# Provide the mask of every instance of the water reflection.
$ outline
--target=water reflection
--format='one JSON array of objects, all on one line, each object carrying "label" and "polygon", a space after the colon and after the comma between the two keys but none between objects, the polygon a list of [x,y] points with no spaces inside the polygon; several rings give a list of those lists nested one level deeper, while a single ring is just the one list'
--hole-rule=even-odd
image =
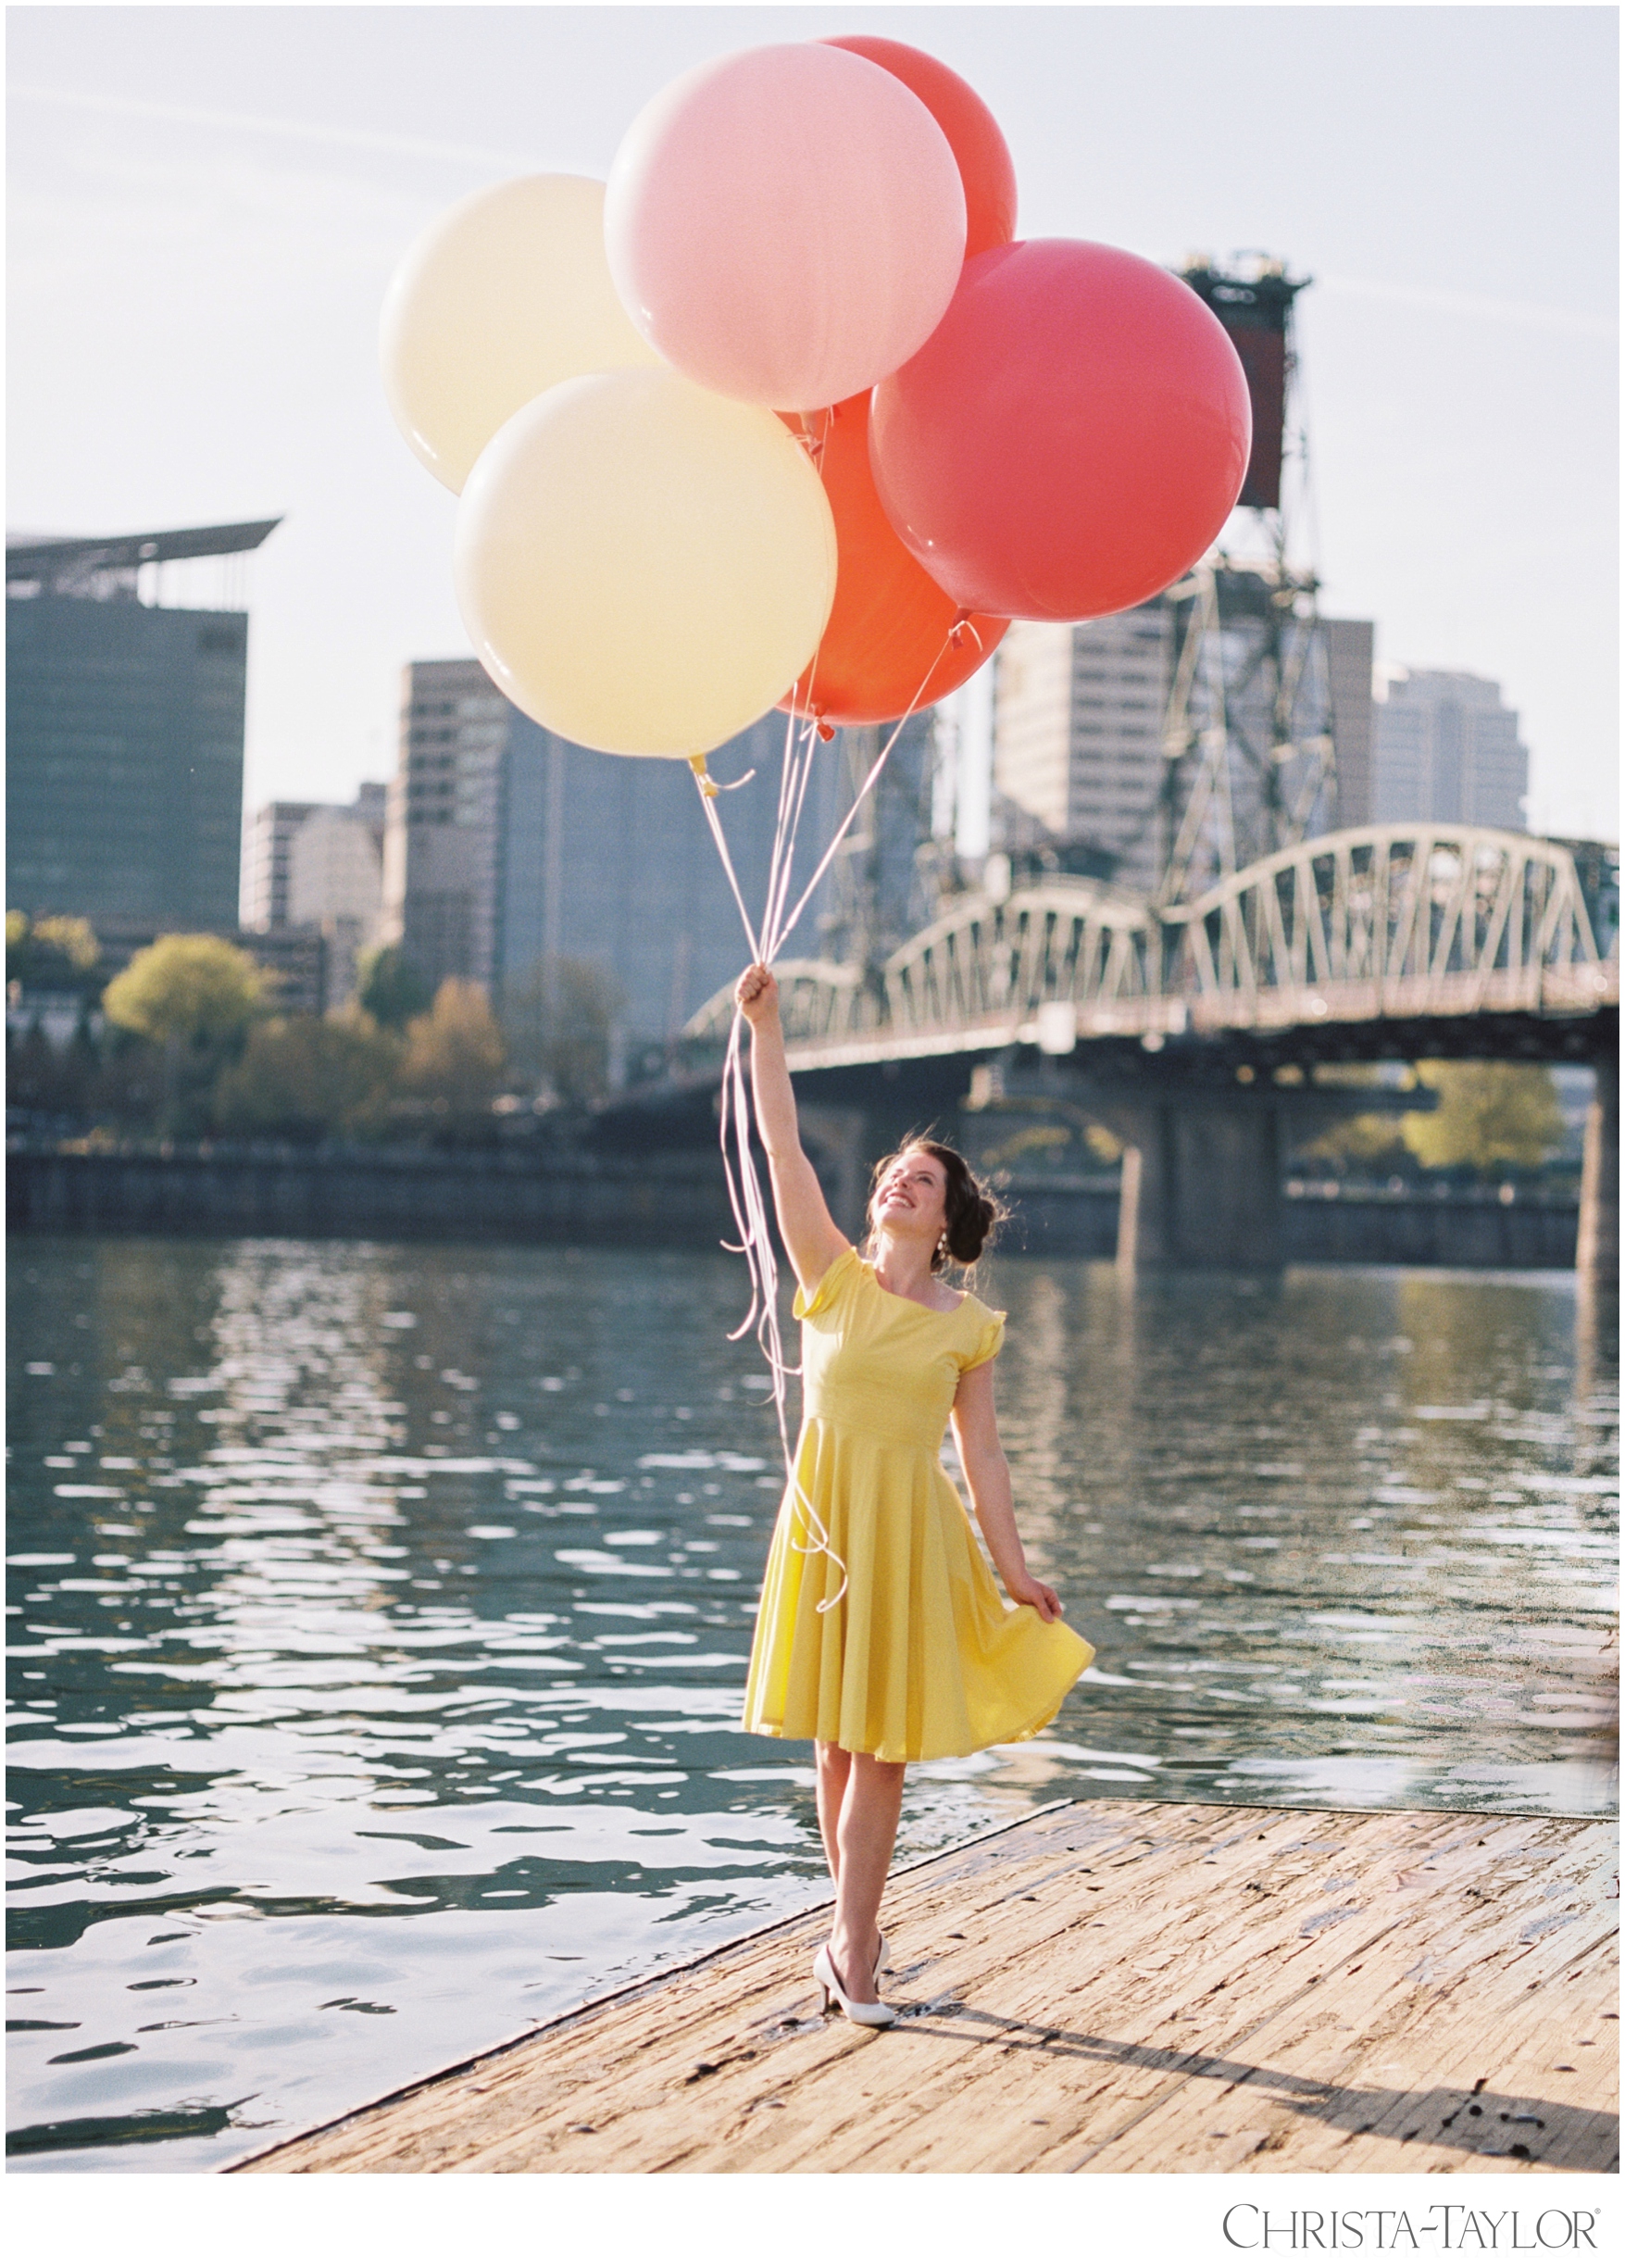
[{"label": "water reflection", "polygon": [[[725,1259],[303,1245],[16,1242],[12,1311],[14,1697],[13,2140],[28,2168],[202,2167],[803,1902],[821,1883],[806,1750],[734,1731],[756,1589],[777,1496],[773,1416],[749,1355],[727,1344],[741,1282]],[[1025,1531],[1099,1659],[1044,1739],[911,1773],[903,1848],[914,1855],[1069,1792],[1588,1811],[1606,1805],[1615,1355],[1593,1316],[1577,1334],[1571,1280],[1335,1272],[1120,1282],[1108,1267],[1008,1261],[988,1293],[1012,1313],[1000,1391]]]}]

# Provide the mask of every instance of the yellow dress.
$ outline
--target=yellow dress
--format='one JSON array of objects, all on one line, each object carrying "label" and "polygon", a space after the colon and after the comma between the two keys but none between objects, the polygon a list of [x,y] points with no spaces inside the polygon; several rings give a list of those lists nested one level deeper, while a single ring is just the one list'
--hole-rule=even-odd
[{"label": "yellow dress", "polygon": [[946,1314],[889,1293],[851,1247],[794,1307],[803,1322],[804,1419],[795,1475],[845,1573],[845,1592],[823,1613],[818,1606],[842,1591],[843,1569],[827,1551],[794,1489],[786,1492],[772,1541],[754,1638],[743,1723],[751,1732],[825,1742],[895,1762],[954,1756],[1032,1735],[1049,1723],[1094,1650],[1063,1623],[1045,1623],[1033,1607],[1006,1605],[940,1457],[944,1433],[961,1375],[997,1354],[1005,1320],[970,1296]]}]

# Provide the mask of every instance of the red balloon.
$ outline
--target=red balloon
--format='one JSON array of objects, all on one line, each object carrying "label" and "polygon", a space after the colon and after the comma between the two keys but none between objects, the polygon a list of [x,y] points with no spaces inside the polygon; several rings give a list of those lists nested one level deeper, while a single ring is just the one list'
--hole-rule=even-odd
[{"label": "red balloon", "polygon": [[932,114],[950,144],[963,181],[968,210],[967,257],[1012,241],[1017,219],[1017,182],[1011,156],[994,117],[969,84],[934,56],[899,42],[869,35],[850,35],[819,42],[852,51],[887,70],[909,88]]},{"label": "red balloon", "polygon": [[833,727],[886,721],[941,699],[969,679],[1002,639],[1008,620],[979,614],[967,617],[910,554],[888,521],[873,485],[869,451],[869,395],[865,393],[802,420],[786,415],[784,422],[821,442],[818,465],[834,516],[839,554],[833,607],[814,662],[778,707]]},{"label": "red balloon", "polygon": [[1146,260],[1111,246],[1069,240],[1035,240],[992,250],[967,263],[949,311],[922,350],[873,391],[869,453],[885,512],[914,556],[962,607],[1030,620],[1073,620],[1117,613],[1159,594],[1191,568],[1219,534],[1240,493],[1251,447],[1251,412],[1243,366],[1219,322],[1184,282]]}]

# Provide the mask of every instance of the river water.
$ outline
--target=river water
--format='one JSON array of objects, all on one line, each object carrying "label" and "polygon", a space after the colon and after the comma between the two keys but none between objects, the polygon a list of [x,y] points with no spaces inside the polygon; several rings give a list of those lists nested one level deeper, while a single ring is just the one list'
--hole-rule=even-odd
[{"label": "river water", "polygon": [[[327,1243],[12,1239],[10,2144],[17,2170],[204,2170],[822,1895],[808,1750],[735,1730],[756,1587],[777,1503],[777,1435],[755,1347],[727,1342],[743,1303],[740,1263],[713,1257]],[[1066,1795],[1594,1812],[1611,1808],[1615,1364],[1565,1277],[1334,1270],[1120,1281],[1106,1264],[1010,1259],[984,1272],[983,1295],[1011,1313],[999,1398],[1029,1554],[1099,1649],[1095,1665],[1041,1739],[910,1771],[899,1855],[914,1858]]]}]

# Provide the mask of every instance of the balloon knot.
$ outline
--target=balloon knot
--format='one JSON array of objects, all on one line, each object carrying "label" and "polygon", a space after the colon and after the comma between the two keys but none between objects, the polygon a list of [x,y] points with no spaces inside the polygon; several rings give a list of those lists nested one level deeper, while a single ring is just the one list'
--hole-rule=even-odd
[{"label": "balloon knot", "polygon": [[826,743],[831,741],[835,735],[835,728],[826,721],[821,715],[817,718],[817,731],[819,740]]},{"label": "balloon knot", "polygon": [[708,772],[706,757],[704,753],[689,757],[688,762],[694,774],[698,787],[703,796],[711,798],[718,796],[721,791],[719,785],[712,780]]},{"label": "balloon knot", "polygon": [[956,620],[949,633],[949,644],[956,649],[962,648],[967,633],[973,639],[979,650],[983,650],[983,642],[969,616],[962,614]]}]

